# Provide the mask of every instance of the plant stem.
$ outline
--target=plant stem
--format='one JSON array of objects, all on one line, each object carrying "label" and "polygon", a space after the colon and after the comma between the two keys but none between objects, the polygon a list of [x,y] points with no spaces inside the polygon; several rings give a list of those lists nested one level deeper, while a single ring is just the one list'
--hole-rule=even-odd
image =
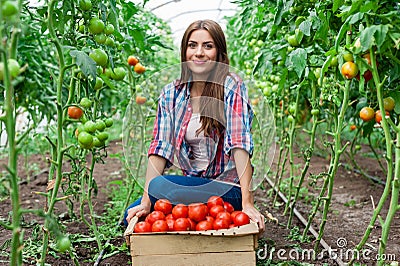
[{"label": "plant stem", "polygon": [[93,231],[96,238],[97,243],[99,250],[103,249],[100,237],[96,223],[92,200],[91,200],[93,188],[93,181],[94,183],[93,177],[93,173],[95,165],[95,155],[93,151],[92,153],[92,157],[90,169],[89,174],[88,184],[87,193],[87,200],[90,214],[91,222],[91,227]]},{"label": "plant stem", "polygon": [[[382,116],[381,126],[384,132],[385,137],[386,151],[386,158],[387,167],[386,182],[385,187],[380,199],[374,211],[369,224],[366,229],[362,238],[355,248],[355,250],[360,251],[367,241],[373,228],[376,221],[390,193],[391,188],[392,184],[393,174],[393,165],[392,142],[391,135],[386,117]],[[372,73],[374,82],[376,87],[378,104],[383,115],[385,113],[383,101],[383,92],[382,94],[383,81],[381,84],[377,69],[376,61],[373,49],[371,48],[370,52],[371,56],[371,64],[373,69]],[[355,259],[355,256],[349,261],[349,265],[352,265]],[[400,162],[396,162],[396,166],[397,164]]]},{"label": "plant stem", "polygon": [[4,51],[1,55],[2,61],[4,64],[4,75],[5,97],[4,105],[5,121],[5,125],[7,134],[8,146],[8,162],[7,169],[9,173],[9,179],[11,191],[10,190],[12,206],[12,224],[11,257],[11,265],[22,265],[22,245],[20,236],[21,234],[21,223],[20,203],[17,166],[18,150],[16,140],[16,114],[14,98],[14,88],[11,82],[11,78],[8,66],[7,54]]},{"label": "plant stem", "polygon": [[[59,61],[59,69],[60,71],[57,82],[56,98],[57,100],[56,104],[57,110],[57,132],[56,155],[55,153],[57,163],[56,168],[56,177],[54,185],[50,197],[48,197],[48,206],[46,212],[46,216],[51,216],[53,212],[54,206],[56,202],[58,190],[61,183],[62,178],[63,154],[64,154],[63,149],[64,142],[63,141],[63,125],[64,117],[63,119],[62,96],[62,86],[64,78],[64,67],[65,65],[64,60],[64,56],[60,42],[58,39],[54,29],[54,23],[53,18],[54,8],[58,0],[50,0],[48,7],[48,25],[49,33],[56,48]],[[43,243],[41,257],[39,262],[42,266],[44,265],[48,247],[49,235],[48,226],[49,228],[49,219],[46,219],[44,225],[44,230]],[[52,176],[49,176],[49,179],[52,179]]]},{"label": "plant stem", "polygon": [[391,224],[394,218],[396,213],[399,209],[400,205],[399,204],[399,199],[400,177],[400,133],[397,132],[395,155],[396,162],[395,166],[394,177],[392,183],[392,187],[390,204],[389,208],[388,213],[384,222],[382,225],[382,230],[380,243],[378,252],[379,256],[378,263],[379,266],[384,265],[384,260],[383,260],[385,253],[387,245],[387,241],[390,231]]},{"label": "plant stem", "polygon": [[300,95],[300,83],[297,87],[296,94],[297,92],[295,106],[294,118],[296,118],[290,123],[289,134],[289,163],[290,167],[289,171],[290,179],[288,195],[288,200],[285,206],[284,215],[286,214],[289,208],[289,205],[292,200],[293,189],[294,177],[295,173],[294,172],[294,150],[293,152],[294,141],[296,133],[296,120],[298,112],[298,108]]},{"label": "plant stem", "polygon": [[316,240],[314,248],[315,252],[318,248],[324,232],[324,228],[326,223],[332,197],[333,191],[334,178],[336,174],[339,164],[339,160],[345,146],[342,148],[341,138],[341,134],[343,127],[344,121],[344,117],[349,103],[350,81],[347,80],[345,84],[344,91],[343,100],[341,105],[341,109],[337,121],[334,137],[334,143],[331,162],[328,178],[328,185],[327,196],[324,202],[323,217],[320,225],[318,238]]}]

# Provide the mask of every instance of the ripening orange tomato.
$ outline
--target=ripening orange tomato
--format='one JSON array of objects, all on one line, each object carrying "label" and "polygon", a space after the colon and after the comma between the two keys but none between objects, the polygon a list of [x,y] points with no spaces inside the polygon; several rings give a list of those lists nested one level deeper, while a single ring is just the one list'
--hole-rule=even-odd
[{"label": "ripening orange tomato", "polygon": [[353,62],[350,61],[343,64],[341,70],[342,75],[347,79],[351,79],[357,76],[359,70],[358,69],[357,65]]},{"label": "ripening orange tomato", "polygon": [[127,60],[127,61],[130,66],[135,66],[138,62],[139,64],[139,59],[138,59],[134,56],[129,56]]},{"label": "ripening orange tomato", "polygon": [[134,67],[134,71],[138,74],[140,74],[144,73],[146,69],[141,63],[137,63]]},{"label": "ripening orange tomato", "polygon": [[[382,114],[380,110],[377,110],[375,113],[375,120],[378,124],[379,123],[382,121]],[[385,115],[388,116],[389,116],[389,112],[387,111],[385,111]]]},{"label": "ripening orange tomato", "polygon": [[359,115],[362,120],[366,122],[370,121],[374,118],[375,114],[374,110],[370,107],[363,107],[360,111]]},{"label": "ripening orange tomato", "polygon": [[142,105],[147,101],[146,97],[137,95],[135,100],[137,104]]},{"label": "ripening orange tomato", "polygon": [[73,119],[79,119],[81,118],[83,114],[83,110],[80,108],[76,106],[69,106],[68,109],[68,116]]}]

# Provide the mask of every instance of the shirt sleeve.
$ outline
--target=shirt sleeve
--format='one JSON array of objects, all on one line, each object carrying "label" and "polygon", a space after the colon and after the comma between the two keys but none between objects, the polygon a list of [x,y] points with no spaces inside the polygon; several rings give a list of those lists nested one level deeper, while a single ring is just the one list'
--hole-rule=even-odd
[{"label": "shirt sleeve", "polygon": [[234,75],[235,76],[228,76],[225,85],[225,100],[226,130],[224,142],[224,154],[230,155],[232,149],[237,148],[245,149],[252,157],[254,146],[251,130],[253,114],[248,98],[247,88],[243,82],[238,76]]},{"label": "shirt sleeve", "polygon": [[174,121],[174,117],[173,100],[175,87],[172,83],[163,88],[163,90],[159,98],[156,116],[153,129],[153,138],[150,144],[148,152],[148,156],[153,155],[157,155],[162,157],[168,160],[167,167],[173,164],[175,142]]}]

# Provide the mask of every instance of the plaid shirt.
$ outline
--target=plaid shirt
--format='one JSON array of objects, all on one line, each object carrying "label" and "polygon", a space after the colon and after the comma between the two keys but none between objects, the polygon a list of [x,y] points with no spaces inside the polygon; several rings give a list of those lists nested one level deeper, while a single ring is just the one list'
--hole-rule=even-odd
[{"label": "plaid shirt", "polygon": [[247,88],[241,79],[235,73],[230,73],[225,80],[224,90],[224,112],[226,120],[225,129],[220,136],[213,134],[204,141],[207,148],[208,158],[212,158],[206,170],[197,171],[191,167],[190,159],[193,159],[190,147],[185,140],[185,136],[188,124],[192,115],[192,108],[190,100],[190,91],[187,84],[179,85],[179,79],[169,84],[164,87],[159,99],[157,112],[153,132],[153,139],[150,144],[148,155],[157,155],[167,159],[167,168],[177,161],[184,175],[208,178],[234,183],[238,183],[239,179],[237,174],[233,157],[231,150],[234,148],[241,148],[247,151],[251,157],[253,150],[253,141],[251,133],[251,126],[253,117],[253,113],[248,98]]}]

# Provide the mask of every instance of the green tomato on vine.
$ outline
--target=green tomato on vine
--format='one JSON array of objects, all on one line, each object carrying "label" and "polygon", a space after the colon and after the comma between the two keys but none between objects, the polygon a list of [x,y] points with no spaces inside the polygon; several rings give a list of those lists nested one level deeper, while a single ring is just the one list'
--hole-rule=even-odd
[{"label": "green tomato on vine", "polygon": [[95,61],[97,65],[104,67],[106,66],[108,61],[108,57],[104,50],[97,48],[99,49],[95,49],[89,54],[89,58],[90,57]]},{"label": "green tomato on vine", "polygon": [[18,13],[18,5],[17,1],[8,0],[3,2],[1,7],[2,9],[2,15],[5,17],[9,17],[14,15]]},{"label": "green tomato on vine", "polygon": [[93,34],[98,34],[102,33],[105,27],[104,23],[101,19],[97,18],[91,18],[89,22],[89,31]]}]

